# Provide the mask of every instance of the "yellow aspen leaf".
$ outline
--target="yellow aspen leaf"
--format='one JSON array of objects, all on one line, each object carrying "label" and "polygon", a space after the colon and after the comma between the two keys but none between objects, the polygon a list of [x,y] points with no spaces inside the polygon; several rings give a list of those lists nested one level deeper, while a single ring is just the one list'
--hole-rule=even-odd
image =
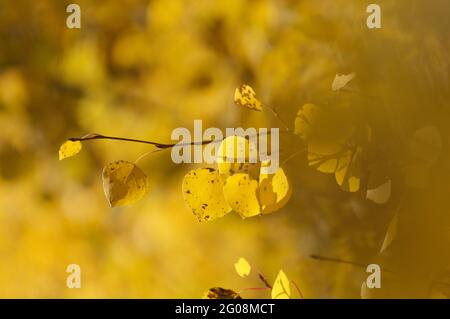
[{"label": "yellow aspen leaf", "polygon": [[223,140],[219,146],[216,157],[219,172],[222,176],[227,177],[236,173],[248,173],[255,177],[259,172],[259,163],[250,163],[251,153],[257,161],[257,150],[255,145],[245,138],[241,136],[229,136]]},{"label": "yellow aspen leaf", "polygon": [[256,94],[252,87],[248,85],[243,85],[239,88],[236,88],[234,96],[234,102],[238,105],[254,110],[258,111],[262,111],[262,103],[256,98]]},{"label": "yellow aspen leaf", "polygon": [[289,280],[283,271],[284,270],[280,270],[274,283],[272,288],[271,295],[272,299],[290,299],[291,295],[290,282]]},{"label": "yellow aspen leaf", "polygon": [[383,184],[377,187],[372,189],[368,189],[366,193],[366,198],[378,204],[382,204],[387,203],[391,195],[391,181],[390,179]]},{"label": "yellow aspen leaf", "polygon": [[339,143],[331,142],[325,142],[313,140],[308,145],[308,162],[309,166],[315,167],[319,171],[323,173],[335,173],[336,169],[338,165],[338,161],[342,153],[342,147]]},{"label": "yellow aspen leaf", "polygon": [[199,221],[212,220],[224,216],[232,210],[230,206],[226,202],[223,191],[223,183],[222,179],[216,170],[211,168],[200,168],[191,171],[186,174],[183,180],[182,186],[182,190],[184,201]]},{"label": "yellow aspen leaf", "polygon": [[59,160],[62,160],[66,158],[71,157],[75,155],[81,151],[82,147],[82,145],[80,141],[73,141],[67,140],[67,141],[63,143],[60,147],[59,152]]},{"label": "yellow aspen leaf", "polygon": [[355,151],[346,151],[345,156],[339,157],[335,173],[335,178],[338,184],[342,190],[349,192],[357,192],[360,188],[360,174],[361,176],[360,167],[360,153],[363,151],[359,148]]},{"label": "yellow aspen leaf", "polygon": [[362,148],[357,146],[356,150],[346,149],[343,141],[337,142],[324,142],[317,140],[313,140],[308,145],[308,165],[314,167],[319,171],[325,173],[334,173],[337,184],[341,187],[342,190],[349,192],[355,192],[360,189],[361,159]]},{"label": "yellow aspen leaf", "polygon": [[241,173],[240,173],[227,177],[224,187],[224,192],[226,200],[233,210],[237,212],[242,218],[252,217],[261,214],[261,211],[258,196],[259,191],[258,182],[254,179],[251,178],[249,174]]},{"label": "yellow aspen leaf", "polygon": [[355,73],[351,73],[346,75],[345,74],[341,75],[336,74],[332,84],[332,89],[333,91],[337,91],[343,88],[354,78],[356,74]]},{"label": "yellow aspen leaf", "polygon": [[204,299],[242,299],[242,297],[237,293],[230,289],[227,289],[219,287],[213,287],[204,293],[203,298]]},{"label": "yellow aspen leaf", "polygon": [[[290,184],[285,174],[283,169],[281,167],[273,174],[266,174],[261,171],[259,182],[259,196],[262,212],[264,214],[270,213],[280,209],[288,202],[290,197],[292,193],[292,189]],[[268,166],[268,161],[262,163],[262,167]]]},{"label": "yellow aspen leaf", "polygon": [[251,271],[251,267],[247,260],[245,258],[241,257],[234,265],[236,271],[239,276],[244,277],[248,276],[249,275]]},{"label": "yellow aspen leaf", "polygon": [[103,186],[105,194],[111,206],[112,207],[129,205],[139,200],[145,196],[149,189],[148,181],[146,175],[134,163],[121,160],[109,164],[104,167],[102,177],[103,175]]},{"label": "yellow aspen leaf", "polygon": [[397,234],[398,216],[396,213],[395,215],[392,219],[389,225],[383,242],[382,247],[380,251],[380,254],[384,252],[391,244],[395,238]]}]

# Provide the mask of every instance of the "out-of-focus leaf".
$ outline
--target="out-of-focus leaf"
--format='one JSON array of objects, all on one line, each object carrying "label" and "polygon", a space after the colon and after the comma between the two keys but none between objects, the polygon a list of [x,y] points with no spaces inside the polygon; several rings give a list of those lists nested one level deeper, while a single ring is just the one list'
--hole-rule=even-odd
[{"label": "out-of-focus leaf", "polygon": [[75,86],[85,88],[91,85],[96,85],[105,79],[105,72],[104,59],[98,45],[97,41],[90,39],[85,39],[83,40],[73,42],[71,47],[64,51],[65,53],[61,58],[59,63],[60,75],[65,83]]},{"label": "out-of-focus leaf", "polygon": [[262,111],[262,103],[256,98],[256,94],[252,87],[248,85],[243,85],[235,90],[234,101],[236,104],[250,109],[258,111]]},{"label": "out-of-focus leaf", "polygon": [[351,73],[346,75],[345,74],[341,75],[336,74],[331,87],[333,91],[337,91],[343,88],[354,78],[356,74],[355,73]]},{"label": "out-of-focus leaf", "polygon": [[358,191],[360,187],[361,163],[361,156],[362,150],[359,146],[355,149],[350,149],[345,146],[345,142],[331,142],[327,143],[313,140],[308,145],[308,161],[310,166],[314,167],[319,171],[325,173],[334,173],[337,184],[345,191],[352,192]]},{"label": "out-of-focus leaf", "polygon": [[359,190],[360,186],[360,177],[361,173],[360,162],[360,158],[362,150],[359,148],[354,151],[349,150],[345,152],[345,156],[339,157],[335,173],[335,177],[338,184],[343,190],[350,192],[355,192]]},{"label": "out-of-focus leaf", "polygon": [[308,103],[302,106],[302,107],[298,112],[295,121],[295,128],[294,133],[298,135],[304,139],[308,139],[311,135],[316,122],[319,115],[320,109],[316,105]]},{"label": "out-of-focus leaf", "polygon": [[130,162],[120,160],[120,161],[113,162],[104,167],[102,177],[103,175],[103,186],[105,194],[111,206],[111,207],[128,205],[138,201],[146,195],[149,190],[148,180],[146,176],[139,167]]},{"label": "out-of-focus leaf", "polygon": [[368,189],[366,193],[366,198],[378,204],[383,204],[389,201],[389,199],[391,195],[391,181],[390,179],[383,184],[377,187],[372,189]]},{"label": "out-of-focus leaf", "polygon": [[237,293],[230,289],[227,289],[219,287],[214,287],[205,292],[203,299],[242,299],[242,297]]},{"label": "out-of-focus leaf", "polygon": [[209,168],[200,168],[191,171],[185,175],[182,185],[183,198],[187,205],[199,221],[211,220],[222,217],[231,211],[231,207],[226,202],[223,192],[223,182],[219,174],[215,169]]},{"label": "out-of-focus leaf", "polygon": [[238,173],[227,178],[225,183],[224,190],[225,197],[228,203],[232,208],[235,211],[243,218],[255,216],[261,214],[261,210],[258,198],[259,189],[257,180],[251,178],[250,174]]},{"label": "out-of-focus leaf", "polygon": [[280,270],[274,283],[272,288],[271,295],[272,299],[290,299],[291,295],[290,282],[285,274],[282,270]]},{"label": "out-of-focus leaf", "polygon": [[244,277],[248,276],[249,275],[251,271],[251,267],[247,260],[245,258],[241,257],[234,265],[236,271],[239,276]]},{"label": "out-of-focus leaf", "polygon": [[82,145],[80,141],[73,141],[67,140],[67,141],[63,143],[60,147],[59,152],[59,160],[62,160],[66,158],[71,157],[75,155],[81,151],[82,147]]},{"label": "out-of-focus leaf", "polygon": [[308,145],[308,164],[316,169],[321,172],[326,173],[334,173],[338,165],[339,158],[346,155],[346,152],[342,148],[341,144],[334,142],[327,142],[317,141],[313,140]]}]

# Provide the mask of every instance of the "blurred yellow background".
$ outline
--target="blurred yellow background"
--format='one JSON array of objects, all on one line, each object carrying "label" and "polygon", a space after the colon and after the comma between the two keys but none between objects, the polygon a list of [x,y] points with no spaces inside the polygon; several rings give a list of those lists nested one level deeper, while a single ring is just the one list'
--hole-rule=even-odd
[{"label": "blurred yellow background", "polygon": [[[297,283],[306,298],[359,298],[361,286],[367,275],[363,267],[311,259],[310,253],[368,264],[374,262],[396,272],[382,277],[382,287],[373,297],[450,297],[450,230],[449,161],[450,112],[449,97],[450,3],[446,1],[376,1],[382,8],[382,29],[367,29],[366,22],[368,1],[357,0],[291,1],[239,0],[197,1],[165,0],[77,1],[81,8],[81,29],[66,28],[66,1],[0,0],[0,297],[85,298],[198,298],[210,287],[219,286],[239,291],[245,288],[262,286],[256,277],[239,278],[232,265],[243,256],[272,282],[280,268]],[[303,104],[348,103],[373,127],[375,158],[384,164],[393,184],[391,200],[382,206],[367,200],[364,192],[348,193],[340,190],[333,177],[308,167],[305,155],[292,158],[284,167],[293,185],[293,194],[287,206],[273,214],[243,220],[235,213],[214,221],[199,223],[185,205],[181,191],[182,178],[194,165],[173,165],[169,152],[158,152],[139,161],[149,178],[152,190],[143,200],[131,206],[111,209],[102,191],[101,176],[102,166],[117,159],[133,161],[150,147],[113,141],[92,141],[83,145],[83,151],[75,157],[58,162],[58,146],[68,138],[93,132],[169,143],[172,130],[177,127],[192,128],[194,119],[202,119],[204,127],[272,127],[280,124],[267,113],[250,112],[233,104],[234,89],[244,83],[252,85],[261,100],[277,108],[280,116],[293,126],[296,113]],[[442,139],[442,152],[425,187],[415,189],[404,185],[402,171],[404,146],[416,130],[428,125],[436,127]],[[339,103],[330,87],[335,74],[355,72],[358,93],[341,93]],[[66,288],[66,267],[73,262],[82,267],[82,289]],[[398,214],[397,235],[387,253],[379,254],[390,220]],[[268,298],[271,294],[260,290],[242,292],[243,298]],[[282,150],[292,150],[292,141],[282,141]]]}]

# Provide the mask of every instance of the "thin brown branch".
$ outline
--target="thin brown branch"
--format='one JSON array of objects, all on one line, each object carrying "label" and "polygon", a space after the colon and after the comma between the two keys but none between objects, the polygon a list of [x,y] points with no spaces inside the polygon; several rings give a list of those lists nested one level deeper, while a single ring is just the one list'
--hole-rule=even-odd
[{"label": "thin brown branch", "polygon": [[208,144],[212,142],[218,142],[210,140],[202,141],[196,141],[188,143],[184,143],[180,144],[176,143],[172,143],[168,144],[151,141],[121,137],[109,136],[93,133],[94,134],[89,134],[82,137],[72,137],[67,140],[74,141],[84,141],[100,139],[116,140],[130,142],[150,144],[160,149],[165,149],[173,147],[177,145],[180,146],[199,145],[203,145]]},{"label": "thin brown branch", "polygon": [[289,127],[280,116],[278,112],[273,108],[265,104],[263,104],[263,106],[270,110],[275,117],[276,118],[278,119],[280,123],[284,126],[284,132],[291,133]]},{"label": "thin brown branch", "polygon": [[292,284],[296,289],[302,299],[304,299],[304,296],[299,287],[296,283],[296,282],[292,280],[290,281]]},{"label": "thin brown branch", "polygon": [[271,289],[272,289],[272,287],[268,282],[264,275],[260,272],[258,274],[258,278],[262,281],[266,288]]}]

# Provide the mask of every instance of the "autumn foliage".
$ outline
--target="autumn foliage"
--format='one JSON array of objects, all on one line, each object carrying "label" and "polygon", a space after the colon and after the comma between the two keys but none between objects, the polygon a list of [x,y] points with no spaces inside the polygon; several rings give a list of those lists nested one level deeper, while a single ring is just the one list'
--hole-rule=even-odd
[{"label": "autumn foliage", "polygon": [[[217,1],[109,0],[96,2],[79,0],[83,21],[81,30],[65,28],[65,3],[58,1],[31,2],[9,1],[0,3],[0,190],[0,297],[12,297],[253,298],[448,298],[450,294],[450,214],[450,163],[449,159],[450,113],[448,1],[378,1],[383,11],[383,28],[367,29],[365,5],[356,0],[294,1]],[[247,155],[251,141],[237,135],[219,141],[215,163],[175,164],[170,157],[172,129],[179,127],[189,128],[200,118],[206,127],[280,128],[279,167],[275,173],[264,172],[268,162],[236,163],[226,151],[231,143]],[[83,275],[81,289],[67,289],[65,267],[73,262],[80,265]],[[382,287],[367,289],[365,265],[378,263],[382,270]]]}]

